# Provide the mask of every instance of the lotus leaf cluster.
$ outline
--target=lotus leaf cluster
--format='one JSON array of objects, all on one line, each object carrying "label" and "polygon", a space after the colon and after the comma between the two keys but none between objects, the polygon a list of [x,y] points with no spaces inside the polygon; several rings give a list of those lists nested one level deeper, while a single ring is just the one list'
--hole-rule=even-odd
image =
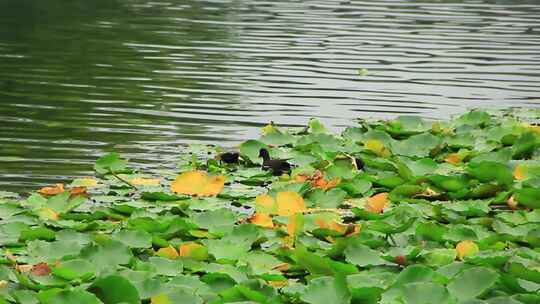
[{"label": "lotus leaf cluster", "polygon": [[[218,156],[226,150],[214,145],[194,145],[183,148],[175,170],[145,172],[135,169],[117,153],[109,153],[96,161],[96,176],[76,179],[70,184],[51,185],[24,196],[0,191],[0,303],[43,304],[104,304],[295,303],[323,304],[370,303],[397,304],[540,304],[540,133],[538,109],[490,111],[474,110],[445,121],[429,121],[413,116],[402,116],[392,120],[359,120],[339,134],[331,133],[315,118],[304,128],[283,128],[271,124],[263,128],[261,138],[244,141],[238,148],[238,163],[224,163]],[[273,159],[283,159],[292,165],[292,171],[277,177],[262,167],[260,149],[267,149]]]}]

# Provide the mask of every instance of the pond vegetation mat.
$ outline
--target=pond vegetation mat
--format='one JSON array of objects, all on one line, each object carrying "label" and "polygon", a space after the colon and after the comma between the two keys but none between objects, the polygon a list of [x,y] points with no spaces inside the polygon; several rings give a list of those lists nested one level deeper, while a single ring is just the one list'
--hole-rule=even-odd
[{"label": "pond vegetation mat", "polygon": [[473,110],[446,121],[428,121],[412,116],[402,116],[392,120],[359,120],[340,134],[332,134],[315,118],[305,128],[289,129],[270,124],[263,128],[261,138],[242,142],[236,151],[225,150],[217,146],[195,145],[183,148],[178,157],[178,169],[147,173],[138,171],[117,153],[106,154],[95,162],[96,176],[76,179],[70,184],[50,185],[26,196],[0,191],[0,303],[42,304],[295,303],[326,304],[365,303],[405,304],[527,304],[540,303],[540,125],[540,109],[513,109],[495,111]]}]

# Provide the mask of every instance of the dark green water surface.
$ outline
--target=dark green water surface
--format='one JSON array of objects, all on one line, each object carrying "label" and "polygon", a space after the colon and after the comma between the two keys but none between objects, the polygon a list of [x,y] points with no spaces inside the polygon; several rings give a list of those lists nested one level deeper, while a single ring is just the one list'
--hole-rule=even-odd
[{"label": "dark green water surface", "polygon": [[[0,4],[0,190],[20,191],[91,174],[91,164],[106,151],[118,150],[139,166],[155,170],[174,163],[179,145],[190,143],[213,143],[230,146],[258,134],[258,128],[271,120],[283,125],[303,125],[311,117],[317,117],[335,129],[350,125],[355,117],[391,117],[401,114],[420,115],[427,118],[443,118],[471,107],[540,106],[540,1],[331,1],[249,1],[29,0],[2,0]],[[358,68],[369,69],[367,76],[358,76]]]}]

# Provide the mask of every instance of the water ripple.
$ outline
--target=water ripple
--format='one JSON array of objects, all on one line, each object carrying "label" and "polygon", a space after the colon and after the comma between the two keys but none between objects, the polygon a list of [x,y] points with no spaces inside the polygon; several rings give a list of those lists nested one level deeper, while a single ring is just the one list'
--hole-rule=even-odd
[{"label": "water ripple", "polygon": [[[243,139],[256,136],[259,127],[270,121],[289,126],[304,125],[310,117],[317,117],[336,130],[351,124],[355,117],[391,118],[401,114],[419,115],[428,119],[443,118],[471,107],[523,106],[538,107],[540,103],[540,5],[536,0],[420,1],[321,1],[235,1],[229,0],[187,1],[104,0],[59,2],[55,0],[0,2],[0,157],[11,161],[0,162],[0,189],[19,190],[90,174],[92,162],[106,151],[119,150],[143,168],[156,169],[175,162],[179,145],[198,142],[234,145]],[[369,69],[366,76],[358,76],[359,68]]]}]

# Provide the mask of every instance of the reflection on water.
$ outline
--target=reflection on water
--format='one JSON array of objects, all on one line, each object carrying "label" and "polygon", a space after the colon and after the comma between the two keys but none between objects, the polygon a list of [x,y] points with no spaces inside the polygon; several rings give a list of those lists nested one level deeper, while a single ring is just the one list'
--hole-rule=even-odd
[{"label": "reflection on water", "polygon": [[[311,117],[318,117],[333,127],[342,127],[358,116],[391,117],[400,114],[415,114],[430,118],[444,117],[472,106],[540,106],[540,3],[536,1],[290,1],[207,1],[75,0],[9,0],[0,2],[0,190],[18,190],[88,174],[96,157],[113,149],[123,152],[139,165],[155,168],[174,161],[178,145],[193,142],[207,142],[232,145],[242,139],[256,136],[258,127],[271,120],[279,124],[302,125]],[[369,69],[367,77],[357,75],[358,68]]]}]

